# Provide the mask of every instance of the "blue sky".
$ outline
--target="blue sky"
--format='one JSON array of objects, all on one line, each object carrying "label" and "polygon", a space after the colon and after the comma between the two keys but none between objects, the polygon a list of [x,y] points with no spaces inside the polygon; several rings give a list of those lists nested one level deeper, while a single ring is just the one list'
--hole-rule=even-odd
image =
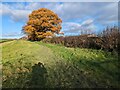
[{"label": "blue sky", "polygon": [[69,2],[31,2],[5,2],[0,5],[3,7],[0,7],[0,16],[2,16],[2,35],[0,35],[0,38],[19,38],[23,36],[24,36],[21,32],[22,28],[25,24],[28,19],[28,15],[34,10],[41,8],[47,8],[53,11],[58,14],[58,15],[62,20],[63,21],[62,26],[62,30],[65,34],[66,36],[69,35],[79,35],[81,32],[82,31],[86,32],[89,31],[92,33],[97,33],[104,29],[105,27],[110,26],[117,25],[118,20],[118,3],[116,2],[75,2],[77,3]]}]

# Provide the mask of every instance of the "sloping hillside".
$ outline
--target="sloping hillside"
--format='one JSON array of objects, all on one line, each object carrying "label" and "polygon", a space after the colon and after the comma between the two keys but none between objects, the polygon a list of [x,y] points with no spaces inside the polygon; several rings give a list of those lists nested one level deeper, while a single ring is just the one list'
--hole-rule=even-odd
[{"label": "sloping hillside", "polygon": [[17,41],[12,41],[8,43],[6,41],[2,46],[2,52],[3,78],[3,87],[12,87],[10,88],[19,87],[69,87],[82,87],[80,88],[87,87],[87,88],[94,87],[119,87],[119,76],[120,72],[118,70],[118,63],[117,56],[111,55],[111,53],[106,52],[99,50],[86,49],[74,48],[67,48],[63,46],[50,44],[46,44],[41,42],[33,42],[21,40],[15,40]]}]

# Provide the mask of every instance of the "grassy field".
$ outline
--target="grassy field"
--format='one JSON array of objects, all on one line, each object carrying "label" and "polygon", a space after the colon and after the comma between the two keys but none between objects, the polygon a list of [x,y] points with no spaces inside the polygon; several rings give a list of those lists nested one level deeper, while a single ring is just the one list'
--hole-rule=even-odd
[{"label": "grassy field", "polygon": [[85,49],[75,48],[68,48],[63,46],[51,44],[48,44],[40,42],[33,42],[21,40],[15,40],[10,42],[6,42],[1,45],[2,47],[2,62],[3,68],[2,66],[3,73],[2,77],[3,81],[3,88],[8,87],[12,88],[19,87],[25,87],[29,88],[34,87],[71,87],[76,88],[74,87],[83,88],[87,88],[100,87],[104,88],[111,87],[120,87],[120,79],[119,77],[120,73],[118,69],[120,64],[118,61],[118,56],[116,55],[112,55],[111,53],[102,51],[102,50]]},{"label": "grassy field", "polygon": [[0,43],[9,42],[7,41],[12,41],[14,39],[0,39]]}]

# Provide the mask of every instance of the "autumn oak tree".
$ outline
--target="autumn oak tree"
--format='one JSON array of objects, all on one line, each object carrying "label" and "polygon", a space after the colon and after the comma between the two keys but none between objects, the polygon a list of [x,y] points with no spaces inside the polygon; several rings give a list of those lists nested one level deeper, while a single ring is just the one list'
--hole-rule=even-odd
[{"label": "autumn oak tree", "polygon": [[55,35],[56,34],[60,34],[62,20],[58,17],[58,15],[54,13],[54,12],[50,10],[45,8],[40,8],[42,9],[35,10],[29,15],[29,19],[25,26],[23,28],[23,32],[28,35],[28,39],[31,40],[40,40],[42,39],[50,36],[51,37]]}]

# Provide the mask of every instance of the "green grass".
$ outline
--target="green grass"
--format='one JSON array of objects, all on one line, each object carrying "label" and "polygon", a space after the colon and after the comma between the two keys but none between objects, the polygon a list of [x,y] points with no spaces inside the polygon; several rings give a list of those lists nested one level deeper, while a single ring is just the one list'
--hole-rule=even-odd
[{"label": "green grass", "polygon": [[12,41],[12,39],[0,39],[0,43],[9,42],[7,41]]},{"label": "green grass", "polygon": [[111,53],[102,51],[102,50],[85,49],[75,48],[68,48],[60,45],[48,44],[40,42],[33,42],[20,40],[16,40],[9,43],[4,43],[2,46],[2,55],[3,75],[3,87],[12,87],[10,88],[17,87],[67,87],[79,87],[83,88],[84,87],[88,88],[95,87],[119,87],[120,80],[119,77],[120,72],[118,70],[119,66],[118,57],[117,55],[112,55]]}]

